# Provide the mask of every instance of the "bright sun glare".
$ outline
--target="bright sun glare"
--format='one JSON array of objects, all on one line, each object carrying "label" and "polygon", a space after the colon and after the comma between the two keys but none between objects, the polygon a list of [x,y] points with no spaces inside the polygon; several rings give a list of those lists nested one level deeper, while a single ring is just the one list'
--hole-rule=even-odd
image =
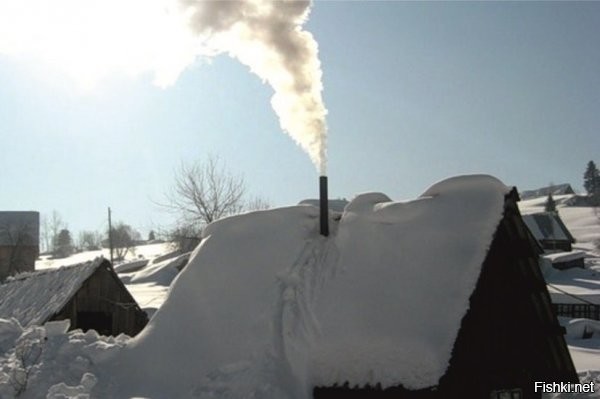
[{"label": "bright sun glare", "polygon": [[92,0],[88,1],[76,0],[0,0],[0,53],[19,57],[63,71],[83,89],[93,89],[101,79],[114,72],[135,76],[145,72],[153,72],[155,84],[163,87],[172,84],[184,68],[191,63],[197,53],[194,49],[195,41],[172,0]]}]

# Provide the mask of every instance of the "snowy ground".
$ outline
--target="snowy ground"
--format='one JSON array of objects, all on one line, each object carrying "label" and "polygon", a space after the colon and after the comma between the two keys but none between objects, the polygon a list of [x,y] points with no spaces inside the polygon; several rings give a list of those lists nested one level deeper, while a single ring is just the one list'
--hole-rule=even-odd
[{"label": "snowy ground", "polygon": [[[89,251],[77,253],[65,258],[52,259],[49,255],[42,256],[36,263],[35,268],[37,270],[53,268],[81,263],[95,259],[96,257],[103,256],[107,259],[110,259],[110,252],[107,248],[95,251]],[[133,251],[129,251],[126,257],[125,261],[131,261],[142,258],[147,259],[151,259],[155,257],[171,251],[170,243],[155,243],[157,244],[142,245],[134,247]]]}]

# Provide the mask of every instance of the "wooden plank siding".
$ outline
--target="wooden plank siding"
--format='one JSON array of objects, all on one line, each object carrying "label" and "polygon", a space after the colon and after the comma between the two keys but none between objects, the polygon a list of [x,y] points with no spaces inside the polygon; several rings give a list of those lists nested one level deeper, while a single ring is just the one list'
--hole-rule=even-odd
[{"label": "wooden plank siding", "polygon": [[90,322],[103,324],[103,317],[110,318],[110,326],[103,326],[97,329],[100,334],[116,336],[122,332],[133,337],[142,330],[148,321],[146,314],[141,310],[131,295],[115,273],[110,264],[107,260],[100,265],[62,309],[59,313],[52,317],[51,320],[71,319],[71,329],[79,328],[87,330]]}]

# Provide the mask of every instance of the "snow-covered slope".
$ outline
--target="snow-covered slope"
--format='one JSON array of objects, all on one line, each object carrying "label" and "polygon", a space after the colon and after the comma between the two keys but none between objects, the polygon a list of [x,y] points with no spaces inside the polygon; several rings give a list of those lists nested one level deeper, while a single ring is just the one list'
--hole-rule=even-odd
[{"label": "snow-covered slope", "polygon": [[[77,264],[93,260],[96,258],[101,256],[107,259],[110,259],[110,252],[107,248],[94,251],[88,251],[77,253],[65,258],[53,259],[47,256],[43,256],[38,260],[36,262],[35,269],[38,270],[53,268],[57,268],[61,266],[65,266]],[[134,247],[132,251],[129,251],[126,257],[126,260],[130,260],[139,259],[139,257],[149,259],[168,252],[171,250],[171,243],[154,243],[156,244],[141,245]]]}]

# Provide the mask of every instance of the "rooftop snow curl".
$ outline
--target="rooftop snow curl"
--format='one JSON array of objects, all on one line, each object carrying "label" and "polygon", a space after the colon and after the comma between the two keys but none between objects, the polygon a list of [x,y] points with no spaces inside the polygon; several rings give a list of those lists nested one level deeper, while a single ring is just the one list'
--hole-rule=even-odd
[{"label": "rooftop snow curl", "polygon": [[117,360],[127,371],[113,381],[134,396],[175,397],[194,392],[201,397],[219,392],[220,397],[247,397],[261,393],[260,397],[310,397],[312,386],[349,382],[353,385],[380,383],[385,387],[400,384],[412,390],[436,385],[448,366],[454,342],[497,226],[502,216],[504,198],[510,189],[492,176],[475,175],[451,178],[435,184],[415,201],[393,203],[385,194],[362,194],[348,204],[339,222],[332,221],[331,235],[327,238],[318,235],[318,208],[304,205],[249,213],[224,219],[208,226],[202,243],[193,254],[189,264],[176,279],[167,299],[143,332],[133,339]]}]

